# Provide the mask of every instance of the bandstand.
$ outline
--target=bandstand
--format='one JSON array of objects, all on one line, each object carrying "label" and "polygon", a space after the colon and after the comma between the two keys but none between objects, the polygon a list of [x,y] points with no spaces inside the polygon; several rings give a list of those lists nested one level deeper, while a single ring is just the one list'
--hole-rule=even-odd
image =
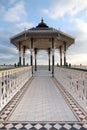
[{"label": "bandstand", "polygon": [[[34,28],[29,29],[22,32],[10,38],[12,44],[13,44],[18,48],[19,52],[19,67],[15,67],[10,69],[5,69],[0,71],[0,129],[7,130],[87,130],[87,70],[76,68],[69,67],[65,67],[66,65],[66,52],[67,48],[73,44],[75,40],[74,38],[57,29],[51,28],[45,23],[44,23],[43,18],[40,23]],[[41,50],[45,50],[48,54],[48,70],[37,70],[37,53]],[[59,49],[60,55],[60,66],[54,66],[54,55],[55,49]],[[25,54],[27,49],[30,49],[31,54],[30,63],[31,66],[25,66]],[[34,69],[34,65],[33,61],[35,60],[35,72]],[[62,59],[63,56],[63,61]],[[52,63],[51,62],[52,58]]]},{"label": "bandstand", "polygon": [[[32,74],[33,72],[33,52],[35,55],[35,72],[37,69],[37,54],[39,50],[46,50],[48,53],[48,61],[49,59],[48,63],[49,65],[48,69],[50,72],[51,68],[51,64],[50,61],[51,63],[50,57],[51,59],[51,53],[52,55],[52,75],[54,72],[54,53],[55,49],[59,49],[60,55],[60,66],[62,66],[64,62],[64,65],[65,67],[66,63],[66,52],[67,48],[73,44],[75,40],[73,37],[61,31],[48,26],[45,22],[44,24],[43,18],[40,23],[37,26],[24,31],[10,38],[12,44],[13,44],[18,48],[19,52],[19,66],[21,66],[22,64],[22,60],[23,58],[23,66],[25,66],[25,53],[27,49],[30,49],[31,54],[30,63],[31,67],[32,65]],[[64,57],[62,60],[63,55]],[[64,61],[63,63],[62,61],[64,60]]]}]

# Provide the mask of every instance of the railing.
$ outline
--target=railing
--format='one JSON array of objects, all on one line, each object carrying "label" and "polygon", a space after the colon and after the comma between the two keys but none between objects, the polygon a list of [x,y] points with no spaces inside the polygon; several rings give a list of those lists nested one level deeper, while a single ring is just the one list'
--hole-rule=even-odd
[{"label": "railing", "polygon": [[0,71],[0,112],[2,109],[14,96],[24,85],[31,77],[32,75],[31,71],[31,67],[23,67],[19,68],[11,69]]},{"label": "railing", "polygon": [[85,70],[74,68],[76,69],[72,68],[56,67],[54,69],[54,76],[61,85],[68,91],[79,104],[83,107],[87,105],[87,70]]}]

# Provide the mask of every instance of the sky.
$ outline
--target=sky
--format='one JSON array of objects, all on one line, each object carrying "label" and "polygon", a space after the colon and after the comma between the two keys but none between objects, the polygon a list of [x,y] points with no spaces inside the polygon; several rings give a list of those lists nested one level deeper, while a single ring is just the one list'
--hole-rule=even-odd
[{"label": "sky", "polygon": [[[43,17],[45,24],[46,22],[48,26],[51,27],[58,29],[59,29],[64,32],[71,35],[71,36],[75,37],[75,43],[67,49],[67,62],[72,64],[74,65],[78,65],[82,64],[83,65],[87,65],[87,0],[0,0],[0,64],[13,64],[18,62],[18,51],[15,46],[10,43],[10,37],[18,33],[19,33],[25,29],[30,29],[28,28],[36,27]],[[48,54],[44,51],[40,52],[39,52],[37,56],[38,58],[38,64],[48,64],[47,55]],[[59,63],[59,53],[57,49],[55,52],[55,64],[58,63]],[[29,50],[27,50],[26,55],[26,63],[29,63],[30,59],[30,54]]]}]

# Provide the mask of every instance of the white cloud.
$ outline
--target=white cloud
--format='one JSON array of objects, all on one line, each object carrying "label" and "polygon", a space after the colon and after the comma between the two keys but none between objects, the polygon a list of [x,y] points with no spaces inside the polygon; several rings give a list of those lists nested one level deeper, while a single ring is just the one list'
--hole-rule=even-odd
[{"label": "white cloud", "polygon": [[24,2],[20,1],[21,2],[17,3],[12,7],[8,8],[8,9],[4,16],[6,21],[13,22],[24,20],[22,19],[27,15],[24,7]]},{"label": "white cloud", "polygon": [[80,64],[78,65],[82,64],[86,65],[87,63],[87,57],[86,59],[87,55],[87,24],[84,20],[76,18],[72,18],[71,21],[71,26],[68,31],[68,33],[69,33],[74,36],[76,37],[75,45],[74,43],[73,46],[70,47],[67,52],[67,58],[68,62],[72,63],[73,64]]},{"label": "white cloud", "polygon": [[18,62],[18,52],[16,48],[11,46],[12,45],[6,46],[8,45],[4,45],[0,43],[0,64],[15,64],[13,63]]},{"label": "white cloud", "polygon": [[69,63],[73,64],[74,66],[74,64],[81,65],[79,64],[87,65],[87,60],[86,56],[87,58],[87,53],[82,53],[84,54],[79,54],[69,55],[67,56],[68,62]]},{"label": "white cloud", "polygon": [[87,8],[87,0],[81,1],[83,0],[52,0],[54,1],[51,6],[47,9],[45,8],[42,10],[44,14],[45,14],[54,19],[56,19],[60,17],[62,17],[66,14],[72,15],[76,15],[78,13],[82,10],[86,8]]},{"label": "white cloud", "polygon": [[19,31],[23,31],[24,29],[28,29],[34,26],[32,23],[26,22],[22,22],[18,24],[16,24],[16,29]]},{"label": "white cloud", "polygon": [[70,27],[67,32],[74,36],[75,38],[76,36],[76,41],[80,42],[84,42],[83,43],[87,41],[87,22],[81,19],[77,18],[72,18],[71,20],[71,24],[72,28]]},{"label": "white cloud", "polygon": [[[87,22],[84,21],[80,19],[74,19],[74,21],[79,31],[83,33],[81,33],[82,38],[84,36],[85,39],[87,36]],[[82,34],[83,34],[83,35],[82,36]]]},{"label": "white cloud", "polygon": [[10,45],[8,46],[0,44],[0,52],[1,54],[5,54],[6,56],[9,55],[16,55],[18,53],[17,49],[13,47]]},{"label": "white cloud", "polygon": [[[84,20],[80,18],[73,17],[71,17],[77,14],[81,12],[79,11],[82,11],[87,8],[87,0],[82,1],[82,0],[54,0],[53,4],[47,9],[43,9],[44,14],[48,15],[47,16],[52,18],[55,19],[62,17],[63,17],[67,14],[71,16],[70,18],[69,16],[70,20],[69,18],[67,22],[69,24],[69,28],[66,24],[67,28],[67,33],[70,34],[76,38],[75,44],[69,48],[69,50],[67,52],[67,61],[68,63],[77,64],[83,64],[87,65],[87,48],[86,50],[87,46],[87,22]],[[57,57],[55,54],[55,58],[57,59]],[[84,11],[85,13],[87,12],[85,11]]]}]

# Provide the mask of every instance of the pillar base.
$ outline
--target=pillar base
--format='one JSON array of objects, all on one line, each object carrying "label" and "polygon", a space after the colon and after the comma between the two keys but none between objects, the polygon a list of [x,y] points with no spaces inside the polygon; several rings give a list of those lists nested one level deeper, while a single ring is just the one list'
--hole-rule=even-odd
[{"label": "pillar base", "polygon": [[48,70],[51,71],[51,69]]},{"label": "pillar base", "polygon": [[23,66],[25,66],[25,58],[23,58]]},{"label": "pillar base", "polygon": [[35,68],[35,71],[37,71],[37,68]]},{"label": "pillar base", "polygon": [[19,61],[18,66],[21,66],[21,57],[19,57]]}]

